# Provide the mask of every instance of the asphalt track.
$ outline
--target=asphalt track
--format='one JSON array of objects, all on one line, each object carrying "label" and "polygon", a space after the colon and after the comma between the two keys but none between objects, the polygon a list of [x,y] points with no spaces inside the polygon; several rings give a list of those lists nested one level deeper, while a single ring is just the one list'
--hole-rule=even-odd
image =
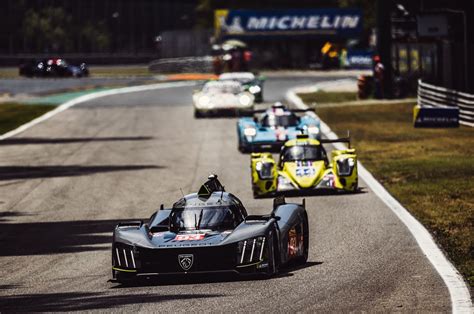
[{"label": "asphalt track", "polygon": [[[185,278],[168,278],[135,287],[123,287],[110,281],[110,248],[111,232],[117,221],[135,218],[146,218],[162,203],[168,206],[181,196],[180,187],[186,193],[196,190],[209,173],[217,173],[228,190],[239,196],[250,213],[269,213],[272,203],[271,199],[253,200],[250,187],[249,156],[238,153],[236,145],[235,119],[194,119],[190,102],[192,86],[104,97],[69,109],[13,138],[0,142],[0,311],[48,311],[99,310],[183,312],[192,311],[286,312],[291,311],[404,311],[449,312],[451,308],[448,290],[405,227],[387,207],[362,183],[363,192],[351,195],[331,195],[306,197],[310,223],[310,258],[305,267],[285,271],[275,278],[266,280],[213,276]],[[268,79],[264,96],[269,102],[283,99],[285,91],[292,86],[303,85],[325,78]]]}]

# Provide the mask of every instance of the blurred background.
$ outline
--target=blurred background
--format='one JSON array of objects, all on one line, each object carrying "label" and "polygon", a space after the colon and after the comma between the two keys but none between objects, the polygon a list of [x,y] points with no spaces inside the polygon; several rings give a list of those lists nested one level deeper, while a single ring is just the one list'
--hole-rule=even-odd
[{"label": "blurred background", "polygon": [[[270,69],[330,69],[347,68],[372,69],[374,65],[373,57],[377,55],[384,66],[387,91],[393,91],[392,82],[402,82],[404,93],[413,93],[411,86],[419,79],[449,88],[470,92],[474,92],[474,24],[474,7],[471,0],[325,0],[321,1],[301,0],[248,1],[198,0],[5,0],[0,2],[0,10],[4,13],[0,23],[0,66],[16,66],[28,59],[57,57],[66,58],[71,62],[86,62],[90,64],[134,64],[181,58],[214,58],[214,72],[229,70],[216,63],[216,56],[239,58],[248,61],[253,70]],[[157,62],[166,65],[163,70],[169,72],[181,71],[180,63]],[[242,42],[232,47],[222,45],[228,40]],[[192,60],[187,59],[185,71],[193,70]],[[151,68],[160,71],[160,66]],[[232,29],[239,25],[242,29]]]}]

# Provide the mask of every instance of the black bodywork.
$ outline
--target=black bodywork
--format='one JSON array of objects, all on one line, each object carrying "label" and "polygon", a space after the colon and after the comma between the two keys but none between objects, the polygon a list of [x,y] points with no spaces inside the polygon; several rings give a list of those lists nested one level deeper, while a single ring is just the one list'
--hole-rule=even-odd
[{"label": "black bodywork", "polygon": [[58,58],[51,58],[49,59],[43,59],[31,60],[20,65],[19,68],[19,75],[29,77],[84,77],[89,76],[89,70],[86,64],[82,63],[78,65],[74,65],[67,63],[64,59]]},{"label": "black bodywork", "polygon": [[[162,207],[145,222],[140,221],[121,223],[116,226],[113,236],[112,255],[112,263],[113,277],[119,282],[124,283],[138,279],[161,275],[168,275],[224,272],[242,274],[264,274],[270,276],[278,272],[279,268],[291,262],[305,263],[308,256],[308,220],[304,204],[288,204],[281,198],[275,199],[273,210],[267,215],[248,215],[241,201],[230,193],[226,192],[215,176],[211,176],[198,192],[185,196],[168,209]],[[216,215],[220,211],[225,214]],[[186,215],[189,219],[183,220]]]}]

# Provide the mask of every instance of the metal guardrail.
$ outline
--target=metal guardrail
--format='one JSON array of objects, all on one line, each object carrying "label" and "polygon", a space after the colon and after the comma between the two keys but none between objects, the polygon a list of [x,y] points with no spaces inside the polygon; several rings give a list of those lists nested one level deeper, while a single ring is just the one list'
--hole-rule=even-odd
[{"label": "metal guardrail", "polygon": [[474,127],[474,95],[432,85],[418,80],[418,104],[422,107],[434,107],[438,108],[447,107],[459,107],[459,123],[467,126]]}]

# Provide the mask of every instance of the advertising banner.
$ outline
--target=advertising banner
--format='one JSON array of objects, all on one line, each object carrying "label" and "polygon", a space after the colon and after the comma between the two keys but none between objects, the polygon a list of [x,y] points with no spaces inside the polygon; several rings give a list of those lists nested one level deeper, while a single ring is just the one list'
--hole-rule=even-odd
[{"label": "advertising banner", "polygon": [[347,55],[347,61],[346,63],[347,67],[355,69],[372,69],[373,63],[373,52],[370,50],[348,50]]},{"label": "advertising banner", "polygon": [[459,108],[455,107],[428,107],[417,105],[414,108],[414,127],[459,127]]},{"label": "advertising banner", "polygon": [[254,36],[265,35],[276,36],[299,35],[329,35],[345,37],[353,37],[359,35],[362,29],[362,11],[358,9],[292,9],[290,10],[215,10],[215,28],[217,36]]}]

